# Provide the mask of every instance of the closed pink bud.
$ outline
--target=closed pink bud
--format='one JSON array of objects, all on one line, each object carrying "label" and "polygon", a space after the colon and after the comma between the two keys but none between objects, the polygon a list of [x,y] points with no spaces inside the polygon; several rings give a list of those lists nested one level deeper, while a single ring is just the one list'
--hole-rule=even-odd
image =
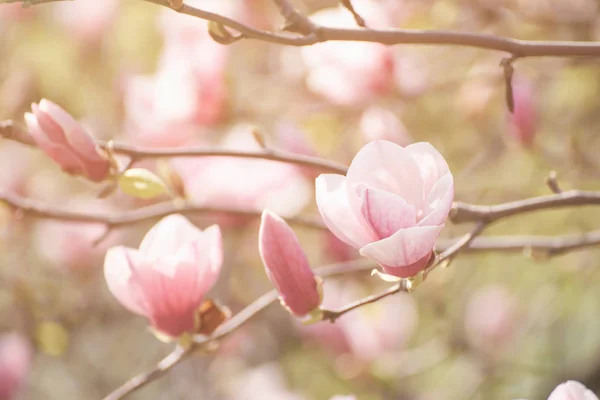
[{"label": "closed pink bud", "polygon": [[557,386],[553,391],[548,398],[548,400],[600,400],[591,390],[587,389],[584,385],[579,382],[575,381],[568,381]]},{"label": "closed pink bud", "polygon": [[360,254],[378,262],[387,274],[402,277],[413,276],[426,267],[437,239],[447,220],[454,196],[453,177],[446,162],[436,149],[428,143],[418,143],[402,147],[388,141],[378,140],[365,145],[353,159],[346,176],[331,174],[321,174],[316,181],[316,199],[319,210],[328,228],[341,240],[359,250]]},{"label": "closed pink bud", "polygon": [[16,397],[17,392],[22,385],[25,379],[29,369],[31,356],[31,348],[27,340],[18,334],[14,333],[0,335],[0,399],[9,400]]},{"label": "closed pink bud", "polygon": [[282,302],[295,316],[302,317],[307,315],[320,306],[321,302],[320,285],[310,268],[307,257],[293,231],[282,218],[265,209],[262,215],[259,237],[259,251],[268,276],[280,294]]},{"label": "closed pink bud", "polygon": [[106,255],[104,267],[107,284],[113,295],[130,311],[148,318],[152,326],[158,331],[171,337],[178,337],[186,332],[193,333],[198,329],[198,309],[205,295],[217,280],[223,259],[220,227],[214,225],[203,231],[197,228],[181,215],[172,215],[164,218],[147,233],[138,250],[120,246],[109,249]]},{"label": "closed pink bud", "polygon": [[522,145],[526,147],[531,147],[538,129],[538,118],[534,95],[534,90],[532,85],[529,81],[514,78],[512,85],[514,106],[514,110],[509,116],[509,122],[508,133]]},{"label": "closed pink bud", "polygon": [[111,163],[106,155],[97,145],[92,137],[75,119],[59,106],[43,98],[39,104],[32,104],[32,113],[25,113],[25,120],[29,130],[38,147],[57,163],[66,172],[73,175],[80,175],[96,182],[102,181],[108,177],[111,167]]}]

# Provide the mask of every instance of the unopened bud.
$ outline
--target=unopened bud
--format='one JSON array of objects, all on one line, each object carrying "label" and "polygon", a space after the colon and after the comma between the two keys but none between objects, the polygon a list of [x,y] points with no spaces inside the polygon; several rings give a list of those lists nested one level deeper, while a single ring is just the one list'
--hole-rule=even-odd
[{"label": "unopened bud", "polygon": [[158,176],[147,170],[142,168],[134,168],[125,171],[118,179],[119,186],[123,192],[134,197],[145,199],[149,199],[167,193],[167,188],[163,181]]}]

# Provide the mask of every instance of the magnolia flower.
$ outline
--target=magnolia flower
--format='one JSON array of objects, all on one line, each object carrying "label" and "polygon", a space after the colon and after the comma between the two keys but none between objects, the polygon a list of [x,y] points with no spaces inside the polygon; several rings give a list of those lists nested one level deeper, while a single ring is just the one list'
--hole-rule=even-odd
[{"label": "magnolia flower", "polygon": [[280,294],[282,304],[298,317],[306,316],[318,308],[322,301],[320,286],[311,269],[306,255],[293,231],[282,218],[265,209],[262,215],[259,236],[259,251],[268,276]]},{"label": "magnolia flower", "polygon": [[181,215],[172,215],[164,218],[147,233],[138,250],[120,246],[109,249],[106,255],[104,267],[107,284],[112,293],[126,308],[135,313],[147,317],[155,330],[170,337],[178,337],[187,332],[192,333],[198,330],[198,309],[205,295],[214,284],[218,277],[223,259],[220,228],[215,224],[203,231],[197,228]]},{"label": "magnolia flower", "polygon": [[28,128],[36,144],[66,172],[73,175],[81,175],[95,182],[100,182],[107,178],[111,169],[111,162],[104,152],[98,147],[93,138],[75,119],[59,106],[43,98],[39,104],[32,103],[32,113],[25,113],[25,120]]},{"label": "magnolia flower", "polygon": [[568,381],[557,386],[552,392],[548,398],[548,400],[600,400],[591,390],[587,389],[584,385],[579,382],[575,381]]},{"label": "magnolia flower", "polygon": [[9,333],[0,336],[0,399],[10,400],[16,396],[17,392],[25,379],[29,369],[31,354],[31,346],[23,337],[16,333]]},{"label": "magnolia flower", "polygon": [[368,144],[359,151],[351,163],[346,177],[334,174],[321,174],[316,181],[316,199],[319,210],[328,228],[341,240],[359,250],[360,254],[378,262],[386,273],[398,277],[410,277],[425,268],[432,254],[435,242],[443,228],[451,207],[454,195],[453,178],[446,161],[430,143],[415,143],[404,148],[388,141],[378,140]]}]

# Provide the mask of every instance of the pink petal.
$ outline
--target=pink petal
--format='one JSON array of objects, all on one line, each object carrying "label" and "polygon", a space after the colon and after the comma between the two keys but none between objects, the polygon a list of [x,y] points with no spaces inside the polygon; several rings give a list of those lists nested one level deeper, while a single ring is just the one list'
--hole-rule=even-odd
[{"label": "pink petal", "polygon": [[[167,260],[154,261],[154,268],[143,268],[134,271],[132,282],[139,290],[142,295],[147,306],[147,315],[156,329],[173,337],[179,337],[182,333],[193,331],[195,314],[203,299],[205,289],[201,279],[204,270],[196,265],[188,263],[179,263],[173,267],[164,267],[157,265]],[[170,275],[162,273],[166,270],[173,270],[174,274]]]},{"label": "pink petal", "polygon": [[163,218],[155,225],[151,229],[145,236],[141,244],[139,249],[146,259],[150,260],[159,258],[164,255],[172,255],[176,253],[182,245],[188,242],[200,239],[203,232],[183,216],[179,214],[174,214]]},{"label": "pink petal", "polygon": [[133,279],[134,270],[144,269],[142,256],[137,250],[124,247],[124,246],[112,247],[107,251],[104,263],[104,273],[108,288],[118,301],[129,310],[140,315],[147,315],[148,311],[148,307],[144,299],[142,294]]},{"label": "pink petal", "polygon": [[412,227],[416,225],[416,211],[414,207],[410,205],[402,198],[392,193],[374,189],[368,189],[365,185],[360,185],[357,189],[362,202],[361,210],[364,217],[371,225],[380,239],[386,238],[392,235],[400,229]]},{"label": "pink petal", "polygon": [[72,152],[71,150],[58,142],[54,142],[48,137],[48,133],[42,129],[36,116],[30,113],[25,113],[25,121],[29,131],[39,148],[43,151],[58,164],[62,169],[75,174],[81,174],[84,169],[83,165]]},{"label": "pink petal", "polygon": [[452,176],[449,172],[435,184],[425,202],[424,218],[420,220],[418,226],[435,225],[439,225],[444,224],[448,217],[454,198],[454,185]]},{"label": "pink petal", "polygon": [[424,198],[423,193],[423,184],[419,168],[416,162],[404,148],[385,140],[377,140],[366,145],[357,153],[348,170],[347,177],[347,189],[351,207],[358,212],[360,211],[360,203],[355,191],[355,185],[364,184],[372,188],[390,192],[397,194],[417,209],[421,209]]},{"label": "pink petal", "polygon": [[218,278],[223,261],[222,237],[221,231],[218,225],[212,225],[202,232],[198,239],[189,242],[183,245],[177,252],[175,262],[178,268],[187,268],[191,267],[197,270],[197,277],[198,283],[197,290],[202,292],[202,297],[214,285]]},{"label": "pink petal", "polygon": [[348,201],[346,183],[346,178],[340,175],[330,174],[322,174],[315,180],[316,190],[316,202],[321,215],[326,225],[330,231],[342,241],[356,248],[359,248],[377,239],[375,233],[371,231],[360,222],[357,217],[351,209]]},{"label": "pink petal", "polygon": [[91,135],[68,113],[64,109],[52,102],[46,99],[42,99],[39,105],[39,109],[50,116],[62,127],[66,140],[70,146],[83,157],[90,160],[98,160],[99,156],[97,151],[97,147]]},{"label": "pink petal", "polygon": [[437,181],[450,172],[448,165],[443,157],[430,143],[424,142],[420,142],[407,146],[405,150],[407,151],[417,164],[422,178],[425,196],[426,198]]},{"label": "pink petal", "polygon": [[360,249],[360,254],[388,267],[405,267],[417,262],[430,253],[433,249],[436,241],[444,226],[419,226],[400,230],[388,238],[368,244]]},{"label": "pink petal", "polygon": [[382,265],[382,268],[385,274],[390,275],[401,278],[406,278],[414,276],[419,272],[427,267],[429,260],[431,256],[431,252],[429,252],[419,260],[411,264],[398,267],[393,267],[385,265]]},{"label": "pink petal", "polygon": [[548,398],[548,400],[598,400],[598,398],[592,391],[588,389],[581,383],[577,381],[568,381],[557,386],[553,391]]}]

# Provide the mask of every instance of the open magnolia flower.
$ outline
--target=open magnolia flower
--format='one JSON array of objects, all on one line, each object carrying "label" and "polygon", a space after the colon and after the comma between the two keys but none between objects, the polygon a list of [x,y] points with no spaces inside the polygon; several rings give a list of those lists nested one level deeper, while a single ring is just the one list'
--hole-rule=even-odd
[{"label": "open magnolia flower", "polygon": [[108,288],[121,304],[134,313],[147,317],[154,329],[163,335],[173,338],[178,337],[185,333],[200,333],[200,320],[199,309],[205,295],[218,278],[223,259],[220,227],[214,225],[203,231],[196,227],[181,215],[172,215],[164,218],[147,233],[138,249],[133,249],[122,246],[114,247],[107,251],[104,267]]},{"label": "open magnolia flower", "polygon": [[350,166],[346,177],[334,174],[321,174],[316,181],[316,199],[319,210],[328,228],[341,240],[359,250],[360,254],[379,263],[386,274],[398,277],[411,277],[425,268],[432,254],[435,243],[447,219],[454,196],[453,177],[446,162],[436,149],[428,143],[415,143],[404,148],[388,141],[379,140],[367,144],[357,153]]}]

